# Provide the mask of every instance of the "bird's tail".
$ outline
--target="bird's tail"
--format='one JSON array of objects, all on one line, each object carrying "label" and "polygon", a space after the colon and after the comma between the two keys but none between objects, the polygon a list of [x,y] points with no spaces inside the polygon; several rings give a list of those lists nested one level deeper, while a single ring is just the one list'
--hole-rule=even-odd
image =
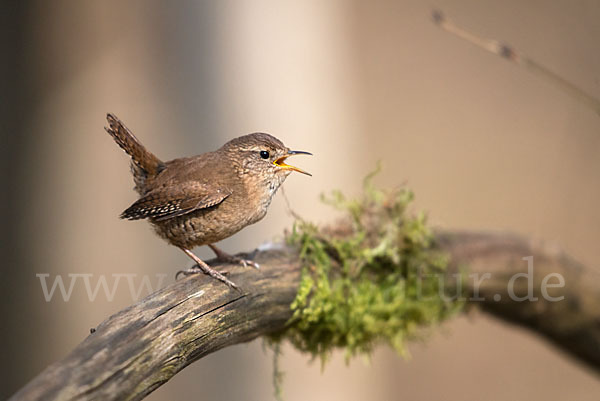
[{"label": "bird's tail", "polygon": [[114,114],[108,113],[106,118],[110,126],[104,129],[112,136],[115,141],[132,159],[132,171],[137,190],[140,194],[145,192],[145,183],[148,178],[153,178],[157,175],[164,169],[165,165],[159,158],[145,148],[131,132]]}]

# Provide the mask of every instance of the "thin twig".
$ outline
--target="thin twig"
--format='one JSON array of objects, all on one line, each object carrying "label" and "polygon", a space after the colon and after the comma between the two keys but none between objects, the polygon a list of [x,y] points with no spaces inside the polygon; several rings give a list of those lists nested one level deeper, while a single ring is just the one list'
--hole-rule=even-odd
[{"label": "thin twig", "polygon": [[287,211],[295,220],[300,221],[304,221],[304,220],[298,213],[294,211],[288,198],[285,192],[284,186],[280,187],[280,191],[284,199],[286,206]]},{"label": "thin twig", "polygon": [[552,84],[558,87],[567,94],[576,99],[600,115],[600,99],[593,96],[558,74],[509,45],[493,39],[484,38],[476,34],[458,26],[451,21],[439,10],[434,10],[432,13],[433,22],[446,31],[474,45],[523,67],[531,72],[545,79]]}]

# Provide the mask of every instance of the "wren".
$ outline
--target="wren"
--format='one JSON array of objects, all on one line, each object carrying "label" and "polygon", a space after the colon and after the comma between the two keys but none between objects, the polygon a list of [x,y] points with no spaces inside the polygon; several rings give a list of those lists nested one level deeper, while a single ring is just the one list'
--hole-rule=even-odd
[{"label": "wren", "polygon": [[107,118],[109,126],[106,130],[116,142],[131,158],[131,169],[134,179],[135,189],[141,197],[122,213],[119,217],[131,220],[148,219],[158,235],[171,244],[178,247],[195,262],[195,266],[182,272],[188,274],[202,272],[234,288],[239,287],[190,251],[194,246],[207,245],[215,252],[218,261],[260,267],[255,262],[230,255],[216,247],[215,243],[231,236],[250,224],[256,223],[264,217],[276,191],[293,170],[310,176],[305,170],[284,163],[289,156],[300,154],[312,155],[308,152],[290,150],[280,140],[266,133],[254,133],[233,139],[217,150],[190,157],[179,158],[164,162],[147,150],[131,132],[115,115],[108,113]]}]

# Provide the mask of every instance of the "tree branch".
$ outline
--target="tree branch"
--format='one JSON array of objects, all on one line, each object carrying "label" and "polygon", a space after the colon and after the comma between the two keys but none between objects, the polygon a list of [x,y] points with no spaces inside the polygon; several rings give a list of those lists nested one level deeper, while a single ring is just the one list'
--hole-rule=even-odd
[{"label": "tree branch", "polygon": [[[506,233],[464,232],[440,232],[437,236],[440,246],[451,254],[450,273],[457,271],[461,265],[467,267],[470,278],[467,284],[468,291],[471,295],[470,304],[480,306],[482,310],[512,323],[522,325],[547,338],[560,348],[600,372],[600,272],[583,266],[559,248],[550,244]],[[529,290],[526,277],[512,278],[520,274],[528,274],[528,261],[523,259],[532,256],[531,275],[531,296],[538,299],[534,301],[514,301],[526,297]],[[486,274],[490,274],[478,287],[480,300],[473,299],[476,278],[481,280]],[[564,279],[564,287],[550,288],[559,284],[558,274]],[[544,279],[548,288],[545,295],[542,289]],[[513,288],[515,297],[511,297],[508,288]],[[565,299],[557,301],[556,297]],[[515,282],[510,285],[511,278]]]},{"label": "tree branch", "polygon": [[[282,330],[291,316],[290,304],[295,299],[301,268],[296,251],[281,245],[279,249],[256,251],[252,258],[262,265],[260,271],[229,266],[230,278],[244,290],[240,293],[204,276],[191,276],[175,282],[107,319],[64,359],[51,365],[10,399],[15,400],[59,399],[64,400],[139,400],[157,388],[190,363],[226,346],[248,341],[265,334]],[[476,294],[484,300],[470,299],[470,304],[481,306],[483,310],[511,322],[524,325],[552,340],[558,346],[596,369],[600,369],[600,281],[597,273],[589,270],[558,250],[510,234],[457,232],[437,232],[439,246],[450,254],[451,260],[447,283],[448,287],[453,286],[452,274],[466,267],[472,276],[465,283],[472,299]],[[521,258],[534,256],[533,295],[540,299],[536,302],[516,302],[507,293],[508,283],[515,274],[527,271],[527,262]],[[548,273],[560,273],[565,279],[565,288],[550,288],[547,295],[566,297],[561,302],[549,302],[540,292],[542,282]],[[527,292],[526,278],[515,279],[515,296],[525,296]],[[477,286],[476,281],[487,273],[491,275]],[[493,300],[498,293],[502,300]]]}]

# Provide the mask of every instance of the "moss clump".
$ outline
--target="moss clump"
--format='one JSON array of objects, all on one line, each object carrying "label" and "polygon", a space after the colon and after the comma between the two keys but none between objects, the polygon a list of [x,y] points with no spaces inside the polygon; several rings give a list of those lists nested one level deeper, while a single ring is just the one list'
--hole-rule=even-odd
[{"label": "moss clump", "polygon": [[372,174],[365,179],[365,194],[362,200],[349,200],[340,192],[335,192],[324,201],[345,213],[345,219],[334,229],[319,229],[313,224],[297,220],[292,233],[287,236],[288,243],[297,246],[305,266],[297,296],[291,307],[294,312],[289,327],[283,335],[297,348],[325,360],[334,348],[344,348],[347,359],[358,354],[369,354],[377,342],[389,343],[399,354],[406,355],[405,341],[419,335],[423,328],[437,323],[458,311],[462,305],[443,296],[443,277],[447,262],[447,256],[435,250],[432,231],[428,228],[424,213],[412,215],[406,210],[413,199],[413,193],[405,189],[382,191],[372,187]]}]

